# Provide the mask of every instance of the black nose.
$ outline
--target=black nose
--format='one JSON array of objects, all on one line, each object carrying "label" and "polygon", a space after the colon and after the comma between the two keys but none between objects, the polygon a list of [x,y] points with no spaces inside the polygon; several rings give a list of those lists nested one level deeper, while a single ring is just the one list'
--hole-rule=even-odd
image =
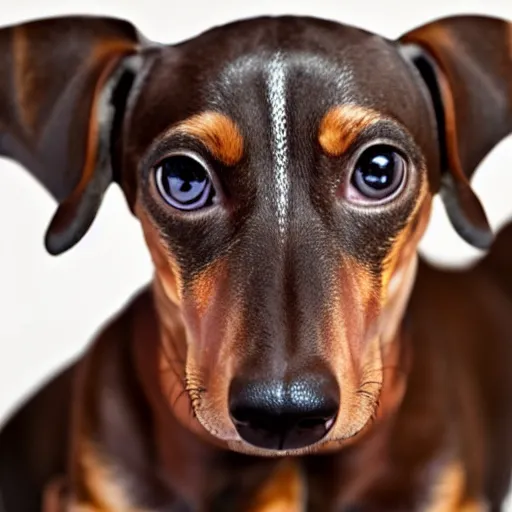
[{"label": "black nose", "polygon": [[283,450],[302,448],[315,443],[324,437],[333,425],[339,408],[339,388],[334,377],[327,378],[323,375],[310,375],[287,382],[279,381],[247,381],[235,378],[230,387],[229,400],[230,414],[237,430],[242,439],[255,446],[268,449]]}]

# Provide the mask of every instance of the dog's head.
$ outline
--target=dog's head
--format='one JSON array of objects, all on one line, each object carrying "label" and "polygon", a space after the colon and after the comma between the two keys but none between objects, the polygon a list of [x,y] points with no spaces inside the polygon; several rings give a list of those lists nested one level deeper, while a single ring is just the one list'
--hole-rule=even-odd
[{"label": "dog's head", "polygon": [[232,449],[257,454],[299,453],[339,444],[364,430],[378,412],[386,368],[398,365],[393,349],[414,277],[417,245],[427,223],[433,195],[441,193],[454,227],[470,244],[486,248],[492,236],[483,210],[468,181],[485,154],[511,130],[512,31],[506,22],[483,17],[455,17],[434,22],[393,41],[347,26],[311,18],[262,18],[229,24],[172,47],[148,43],[131,25],[121,20],[82,17],[45,20],[0,31],[0,91],[1,151],[25,165],[57,199],[60,205],[47,233],[47,248],[55,254],[70,248],[85,234],[111,181],[121,184],[133,213],[139,218],[156,267],[154,291],[162,329],[159,369],[162,392],[176,415],[191,428],[209,433]]}]

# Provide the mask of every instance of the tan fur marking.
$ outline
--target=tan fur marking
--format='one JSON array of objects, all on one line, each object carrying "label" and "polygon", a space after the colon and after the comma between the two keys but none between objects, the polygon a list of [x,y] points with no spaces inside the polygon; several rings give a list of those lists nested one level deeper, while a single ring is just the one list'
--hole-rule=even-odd
[{"label": "tan fur marking", "polygon": [[393,341],[402,318],[415,281],[417,266],[417,246],[427,226],[431,209],[431,196],[423,199],[426,188],[426,183],[417,201],[417,205],[409,219],[405,229],[399,234],[385,263],[381,279],[381,296],[382,312],[379,321],[379,329],[381,333],[381,345],[389,351],[389,344]]},{"label": "tan fur marking", "polygon": [[144,510],[134,506],[128,498],[126,493],[116,481],[116,477],[113,470],[100,455],[91,443],[85,441],[82,445],[81,457],[80,460],[84,478],[88,490],[94,498],[94,505],[83,503],[78,503],[70,508],[74,512],[144,512]]},{"label": "tan fur marking", "polygon": [[215,292],[218,288],[219,279],[222,279],[224,274],[223,269],[225,266],[222,259],[211,264],[196,276],[194,278],[191,284],[192,293],[197,311],[200,316],[204,314]]},{"label": "tan fur marking", "polygon": [[[406,382],[398,375],[384,375],[383,366],[385,361],[395,360],[398,356],[392,352],[394,348],[390,343],[395,337],[414,282],[417,261],[416,248],[427,224],[430,210],[430,198],[427,194],[427,184],[424,180],[416,204],[405,227],[394,242],[393,247],[387,259],[383,273],[375,281],[365,267],[356,259],[343,255],[344,264],[339,280],[340,286],[335,289],[331,298],[334,316],[329,317],[327,330],[335,340],[344,340],[331,346],[330,357],[334,368],[338,369],[338,377],[343,390],[357,389],[358,393],[352,393],[353,399],[342,401],[341,417],[354,426],[350,433],[342,431],[343,422],[337,422],[332,437],[343,437],[354,434],[365,426],[374,413],[380,418],[396,408],[402,399]],[[353,315],[343,318],[343,311],[347,309],[340,297],[366,313],[360,316]],[[364,346],[360,347],[362,333],[366,335]],[[370,380],[372,384],[364,384]]]},{"label": "tan fur marking", "polygon": [[296,460],[289,459],[282,462],[274,473],[269,478],[248,509],[248,512],[301,512],[305,511],[306,501],[305,483]]},{"label": "tan fur marking", "polygon": [[444,109],[445,125],[446,143],[448,147],[447,157],[449,161],[451,172],[461,181],[467,183],[467,178],[462,167],[458,147],[458,135],[456,121],[455,104],[452,92],[449,84],[443,72],[440,72],[437,77],[441,91],[441,93],[445,107]]},{"label": "tan fur marking", "polygon": [[428,184],[426,180],[422,180],[421,187],[413,210],[410,214],[404,228],[397,236],[393,243],[393,246],[384,263],[384,269],[382,275],[382,285],[383,295],[382,300],[385,302],[390,291],[389,287],[392,280],[396,275],[400,267],[405,268],[409,265],[408,261],[416,255],[418,244],[428,224],[430,217],[432,198],[428,191]]},{"label": "tan fur marking", "polygon": [[429,52],[437,54],[434,47],[440,45],[446,49],[455,50],[456,43],[453,38],[453,37],[448,28],[439,23],[434,23],[423,27],[421,27],[406,34],[402,37],[401,41],[405,43],[421,43]]},{"label": "tan fur marking", "polygon": [[370,273],[366,267],[358,260],[346,254],[343,255],[344,264],[347,268],[346,273],[355,281],[349,286],[353,286],[359,302],[365,307],[375,298],[375,287]]},{"label": "tan fur marking", "polygon": [[[365,370],[373,370],[373,366],[380,369],[378,344],[373,343],[373,339],[363,340],[366,331],[365,327],[374,311],[375,295],[371,276],[361,263],[348,255],[342,254],[338,277],[331,290],[329,300],[330,306],[327,311],[323,322],[324,356],[329,362],[335,373],[345,398],[341,402],[341,407],[338,415],[339,419],[336,423],[330,435],[334,439],[346,439],[358,433],[369,421],[373,413],[378,389],[366,390],[375,392],[375,401],[367,394],[362,394],[357,392],[364,380],[368,380],[368,375],[362,375],[360,370],[364,366]],[[365,343],[372,353],[370,358],[361,353]],[[379,375],[372,375],[371,381],[376,381]],[[372,369],[365,363],[369,358],[372,365]],[[352,306],[359,314],[352,314]],[[374,354],[373,348],[377,348],[377,354]]]},{"label": "tan fur marking", "polygon": [[75,216],[75,210],[80,203],[79,199],[86,189],[93,175],[96,168],[98,151],[98,136],[99,129],[97,100],[102,91],[105,82],[113,71],[118,60],[111,60],[104,68],[100,78],[96,84],[93,99],[88,127],[86,146],[85,161],[82,170],[82,174],[78,183],[72,192],[60,206],[52,222],[52,231],[58,231],[61,224],[67,224],[68,220]]},{"label": "tan fur marking", "polygon": [[223,114],[211,111],[207,111],[191,117],[171,129],[171,133],[179,133],[188,135],[201,140],[211,153],[222,162],[227,165],[236,165],[243,157],[244,145],[243,138],[237,126],[233,120]]},{"label": "tan fur marking", "polygon": [[91,59],[93,63],[97,62],[106,57],[117,57],[116,60],[124,55],[130,54],[136,51],[136,47],[133,43],[117,39],[113,39],[109,40],[107,39],[96,45],[93,52],[91,52]]},{"label": "tan fur marking", "polygon": [[144,237],[154,263],[157,276],[166,295],[171,302],[176,305],[180,304],[182,296],[182,285],[180,276],[178,266],[173,257],[166,248],[157,228],[151,220],[144,208],[140,206],[140,202],[136,202],[135,209],[136,214],[140,221]]},{"label": "tan fur marking", "polygon": [[93,97],[93,102],[88,127],[87,142],[84,167],[81,178],[78,184],[70,197],[66,202],[74,202],[83,192],[90,180],[96,167],[96,163],[98,148],[98,132],[99,130],[97,101],[101,93],[105,83],[117,64],[118,59],[110,61],[105,67],[96,85]]},{"label": "tan fur marking", "polygon": [[23,126],[27,133],[32,133],[34,126],[37,114],[35,107],[40,103],[37,100],[40,92],[36,86],[34,74],[29,58],[30,54],[29,36],[25,31],[25,27],[19,26],[13,29],[13,45],[14,61],[15,85],[17,96],[17,104],[19,108],[20,116],[23,122]]},{"label": "tan fur marking", "polygon": [[465,473],[462,465],[458,460],[448,464],[441,472],[435,484],[434,489],[430,503],[424,509],[425,512],[488,512],[488,507],[485,502],[474,499],[468,499],[464,496],[465,488]]},{"label": "tan fur marking", "polygon": [[43,499],[42,512],[64,512],[65,510],[66,486],[64,478],[55,478],[44,488]]},{"label": "tan fur marking", "polygon": [[454,98],[450,86],[442,68],[443,58],[442,52],[440,53],[437,47],[439,45],[446,51],[451,53],[456,52],[457,45],[453,38],[452,34],[444,27],[439,24],[434,24],[425,28],[421,28],[407,35],[403,39],[404,42],[420,43],[428,51],[435,57],[439,71],[437,78],[443,99],[445,123],[445,137],[448,148],[447,155],[450,169],[456,178],[466,183],[467,179],[461,164],[458,148],[458,136],[456,122]]},{"label": "tan fur marking", "polygon": [[375,111],[361,106],[347,104],[337,106],[328,111],[321,122],[318,135],[318,139],[321,146],[326,153],[331,156],[340,156],[347,150],[354,141],[359,133],[365,128],[383,119],[382,115]]}]

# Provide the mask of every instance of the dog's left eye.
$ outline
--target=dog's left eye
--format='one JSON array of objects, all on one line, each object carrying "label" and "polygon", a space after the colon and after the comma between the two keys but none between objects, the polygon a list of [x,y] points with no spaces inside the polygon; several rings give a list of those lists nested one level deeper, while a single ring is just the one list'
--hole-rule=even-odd
[{"label": "dog's left eye", "polygon": [[375,202],[384,200],[394,196],[405,180],[406,170],[407,166],[405,160],[397,150],[390,146],[384,145],[377,145],[368,148],[360,155],[351,178],[348,193],[349,199]]},{"label": "dog's left eye", "polygon": [[215,191],[208,171],[205,164],[197,158],[189,155],[181,154],[177,154],[166,158],[158,164],[155,170],[155,179],[158,191],[165,201],[170,205],[179,210],[196,210],[213,204],[215,196]]}]

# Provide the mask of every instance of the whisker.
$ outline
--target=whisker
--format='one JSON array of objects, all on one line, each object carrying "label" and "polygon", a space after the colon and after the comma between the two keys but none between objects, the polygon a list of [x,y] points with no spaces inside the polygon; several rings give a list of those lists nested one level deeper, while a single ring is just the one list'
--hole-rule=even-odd
[{"label": "whisker", "polygon": [[381,381],[365,381],[359,386],[362,387],[363,387],[367,385],[378,385],[380,386],[384,383]]},{"label": "whisker", "polygon": [[371,393],[367,391],[359,389],[355,392],[358,394],[360,394],[367,397],[372,400],[376,399],[375,398],[375,396]]},{"label": "whisker", "polygon": [[[179,394],[178,394],[173,403],[173,406],[172,406],[174,409],[177,403],[180,399],[187,391],[185,387],[183,387],[183,388]],[[173,390],[174,392],[174,389]]]},{"label": "whisker", "polygon": [[381,374],[386,371],[390,371],[389,370],[397,372],[397,373],[406,375],[407,373],[405,369],[398,365],[390,365],[388,366],[382,366],[378,368],[367,369],[363,369],[362,372],[363,375],[371,375],[377,373]]}]

